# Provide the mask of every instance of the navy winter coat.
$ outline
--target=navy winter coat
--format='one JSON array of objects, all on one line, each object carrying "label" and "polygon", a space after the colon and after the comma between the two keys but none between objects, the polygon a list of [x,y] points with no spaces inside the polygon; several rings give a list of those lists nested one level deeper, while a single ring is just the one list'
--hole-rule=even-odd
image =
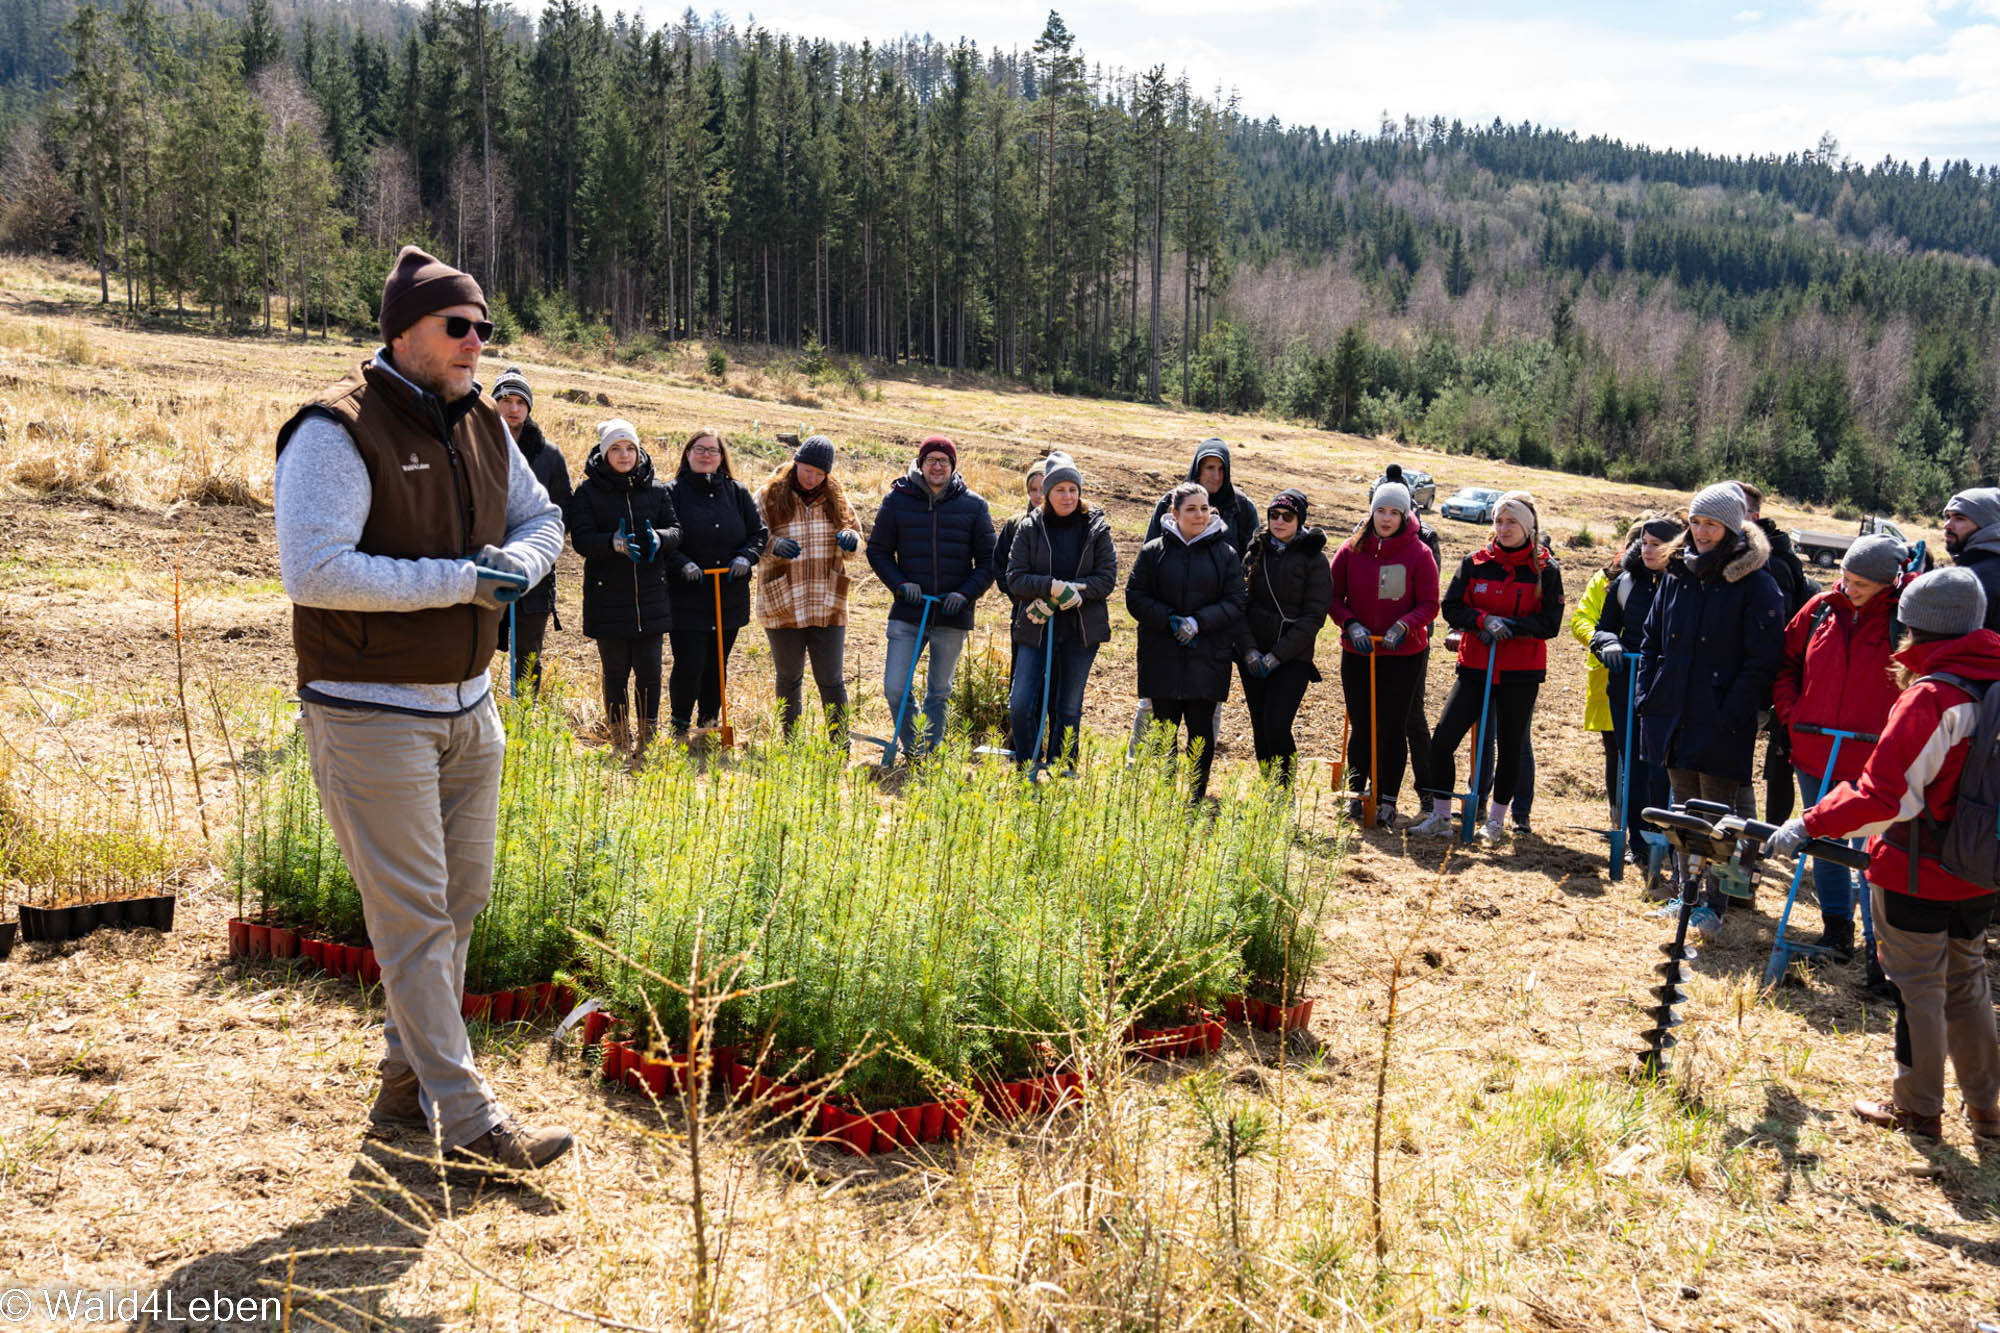
[{"label": "navy winter coat", "polygon": [[[547,444],[537,423],[530,416],[515,442],[535,477],[543,486],[551,502],[566,512],[573,493],[565,459],[559,450]],[[518,600],[517,605],[521,613],[553,614],[556,608],[555,577],[553,568],[547,577]]]},{"label": "navy winter coat", "polygon": [[1102,644],[1110,640],[1108,599],[1117,588],[1117,553],[1107,517],[1101,509],[1086,504],[1078,517],[1084,526],[1074,567],[1052,568],[1053,549],[1046,522],[1050,514],[1046,505],[1019,518],[1004,580],[1014,602],[1010,640],[1016,645],[1040,646],[1044,627],[1030,620],[1026,607],[1047,594],[1053,581],[1082,584],[1082,606],[1059,613],[1050,623],[1058,626],[1058,643],[1070,640],[1080,631],[1085,644]]},{"label": "navy winter coat", "polygon": [[[1226,700],[1230,689],[1232,648],[1245,617],[1248,595],[1242,562],[1227,540],[1228,525],[1219,515],[1212,515],[1208,529],[1190,545],[1175,528],[1144,544],[1126,585],[1126,607],[1137,622],[1138,695],[1147,698]],[[1199,629],[1194,643],[1182,646],[1168,626],[1170,617],[1192,616]]]},{"label": "navy winter coat", "polygon": [[[677,630],[715,629],[715,580],[705,575],[696,582],[684,579],[685,568],[709,569],[726,568],[738,556],[749,561],[753,575],[769,535],[750,492],[738,482],[719,473],[700,474],[683,467],[670,487],[681,527],[681,542],[669,590]],[[721,607],[725,628],[741,628],[749,623],[751,607],[751,577],[733,579],[725,577],[721,582]]]},{"label": "navy winter coat", "polygon": [[965,596],[967,605],[958,615],[948,617],[932,607],[931,623],[968,631],[974,626],[974,603],[997,578],[993,562],[996,538],[987,503],[954,472],[942,495],[934,497],[915,467],[893,484],[879,507],[866,547],[870,567],[893,595],[889,619],[918,623],[924,607],[903,602],[898,591],[904,583],[915,583],[927,594],[941,597],[955,591]]},{"label": "navy winter coat", "polygon": [[1685,535],[1674,544],[1641,636],[1637,705],[1640,751],[1647,762],[1749,784],[1752,778],[1759,712],[1771,704],[1772,688],[1783,659],[1785,618],[1784,593],[1766,567],[1770,551],[1766,537],[1753,523],[1733,543],[1698,561]]},{"label": "navy winter coat", "polygon": [[[642,448],[633,471],[621,475],[613,471],[595,447],[584,465],[585,479],[574,492],[564,513],[571,541],[584,562],[583,633],[590,638],[616,638],[668,632],[674,625],[667,587],[681,535],[669,489],[655,479],[652,462]],[[641,523],[649,523],[660,533],[663,550],[657,559],[635,564],[611,545],[621,523],[629,537]]]}]

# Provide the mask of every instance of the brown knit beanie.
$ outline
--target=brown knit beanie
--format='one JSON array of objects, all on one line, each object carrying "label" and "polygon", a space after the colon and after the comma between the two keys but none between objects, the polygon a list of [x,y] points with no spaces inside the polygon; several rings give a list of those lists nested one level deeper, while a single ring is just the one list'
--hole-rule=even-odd
[{"label": "brown knit beanie", "polygon": [[413,245],[402,247],[385,282],[381,305],[380,332],[385,346],[425,315],[457,305],[477,305],[484,316],[488,305],[477,281]]}]

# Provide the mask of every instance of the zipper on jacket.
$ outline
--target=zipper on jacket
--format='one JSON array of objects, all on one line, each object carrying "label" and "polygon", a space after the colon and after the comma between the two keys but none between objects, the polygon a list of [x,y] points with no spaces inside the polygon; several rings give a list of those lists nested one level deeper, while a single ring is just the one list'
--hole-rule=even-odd
[{"label": "zipper on jacket", "polygon": [[[638,633],[643,635],[643,613],[639,572],[637,563],[630,560],[629,550],[626,557],[631,565],[634,588],[634,604],[635,626]],[[635,538],[637,522],[630,503],[630,488],[624,494],[624,502],[628,517],[628,531],[634,535],[627,538],[629,542]]]}]

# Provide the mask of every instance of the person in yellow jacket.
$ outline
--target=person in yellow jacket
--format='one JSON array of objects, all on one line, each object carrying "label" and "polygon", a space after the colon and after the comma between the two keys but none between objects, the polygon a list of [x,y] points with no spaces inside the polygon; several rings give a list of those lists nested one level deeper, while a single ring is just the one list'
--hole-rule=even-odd
[{"label": "person in yellow jacket", "polygon": [[[1598,571],[1592,576],[1569,618],[1569,631],[1586,650],[1587,681],[1584,723],[1586,729],[1599,734],[1604,752],[1605,792],[1615,827],[1620,817],[1618,806],[1620,754],[1616,738],[1612,704],[1608,692],[1610,672],[1589,647],[1612,580],[1618,572],[1618,559],[1611,565]],[[1617,558],[1622,559],[1624,553],[1621,547]]]}]

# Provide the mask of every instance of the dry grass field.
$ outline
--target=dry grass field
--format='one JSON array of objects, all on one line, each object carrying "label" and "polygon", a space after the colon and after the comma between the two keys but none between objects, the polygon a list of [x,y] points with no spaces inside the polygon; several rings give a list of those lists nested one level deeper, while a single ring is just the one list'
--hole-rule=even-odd
[{"label": "dry grass field", "polygon": [[[225,958],[222,852],[242,740],[282,708],[292,660],[269,512],[273,431],[296,404],[370,348],[123,327],[94,308],[94,273],[17,261],[0,266],[0,759],[17,821],[124,802],[181,893],[177,928],[16,949],[0,976],[0,1286],[108,1288],[279,1297],[278,1318],[229,1327],[456,1329],[686,1328],[704,1289],[718,1328],[1234,1328],[1650,1330],[1960,1330],[2000,1316],[1999,1161],[1981,1160],[1961,1120],[1928,1149],[1864,1128],[1844,1108],[1887,1087],[1891,1012],[1858,990],[1859,965],[1757,992],[1781,889],[1768,888],[1697,963],[1674,1076],[1657,1086],[1632,1078],[1640,1000],[1668,928],[1604,868],[1600,747],[1583,729],[1583,652],[1559,639],[1533,731],[1541,774],[1532,835],[1493,850],[1445,850],[1377,831],[1355,837],[1342,858],[1310,1040],[1290,1045],[1236,1028],[1216,1059],[1186,1066],[1120,1064],[1106,1048],[1084,1109],[1046,1124],[983,1127],[956,1150],[855,1159],[724,1116],[706,1128],[707,1261],[693,1247],[685,1116],[594,1085],[540,1028],[483,1032],[483,1066],[516,1109],[575,1127],[581,1145],[531,1191],[445,1189],[414,1144],[363,1141],[381,1011],[337,983]],[[577,360],[531,342],[501,352],[531,376],[543,429],[577,469],[599,418],[630,417],[658,458],[703,422],[743,437],[753,480],[779,455],[774,433],[804,425],[837,440],[842,476],[866,514],[924,433],[945,430],[998,518],[1015,508],[1019,470],[1051,446],[1073,453],[1130,562],[1152,503],[1209,433],[1231,441],[1237,481],[1259,500],[1294,483],[1312,496],[1314,522],[1345,532],[1382,464],[1398,457],[1458,485],[1524,486],[1538,495],[1573,597],[1607,553],[1616,521],[1676,496],[1249,419],[1033,394],[999,383],[901,371],[849,388],[809,384],[784,357],[757,358],[714,380],[691,352],[634,365]],[[1133,707],[1130,623],[1120,612],[1091,684],[1086,724],[1122,736]],[[870,723],[881,726],[881,588],[859,593],[848,666]],[[560,565],[563,632],[551,634],[552,665],[590,699],[596,658],[577,630],[578,561]],[[731,676],[739,731],[769,735],[769,660],[753,631]],[[1310,756],[1335,752],[1342,712],[1331,678],[1310,694],[1302,721]],[[1301,795],[1302,839],[1340,838],[1319,764]],[[1249,732],[1239,702],[1226,707],[1220,772],[1245,760]],[[1450,562],[1484,534],[1441,523]],[[1429,686],[1434,715],[1450,682],[1440,659]],[[1002,643],[1005,623],[989,598],[980,625]]]}]

